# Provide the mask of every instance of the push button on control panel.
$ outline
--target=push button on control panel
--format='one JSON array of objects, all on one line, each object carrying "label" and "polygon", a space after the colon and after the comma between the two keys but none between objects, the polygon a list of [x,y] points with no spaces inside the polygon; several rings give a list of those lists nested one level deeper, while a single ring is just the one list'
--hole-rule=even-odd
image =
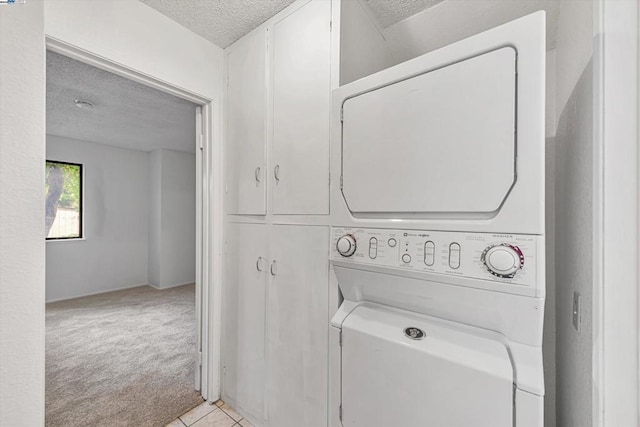
[{"label": "push button on control panel", "polygon": [[460,257],[461,249],[460,244],[459,244],[455,242],[449,245],[449,266],[453,269],[458,269],[460,266]]},{"label": "push button on control panel", "polygon": [[410,263],[412,258],[411,257],[408,253],[406,253],[402,255],[402,261],[407,264]]},{"label": "push button on control panel", "polygon": [[377,258],[377,246],[378,242],[377,238],[373,237],[369,239],[369,256],[372,260],[373,259]]},{"label": "push button on control panel", "polygon": [[424,245],[424,261],[425,265],[429,266],[433,266],[435,261],[435,245],[433,241],[427,241]]},{"label": "push button on control panel", "polygon": [[390,238],[389,237],[388,242],[389,247],[393,248],[394,247],[397,245],[397,240],[394,238]]}]

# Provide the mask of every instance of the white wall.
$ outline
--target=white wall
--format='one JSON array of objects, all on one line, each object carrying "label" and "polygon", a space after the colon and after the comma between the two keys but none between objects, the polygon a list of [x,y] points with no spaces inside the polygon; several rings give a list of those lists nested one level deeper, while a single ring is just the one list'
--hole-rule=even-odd
[{"label": "white wall", "polygon": [[45,71],[43,5],[39,0],[21,5],[0,6],[0,425],[15,427],[42,426],[44,422],[44,266],[45,261],[44,196],[45,124]]},{"label": "white wall", "polygon": [[155,287],[164,288],[195,282],[195,226],[196,204],[195,172],[196,160],[194,154],[162,149],[151,152],[151,218],[149,231],[150,237],[149,266],[149,284]]},{"label": "white wall", "polygon": [[[384,35],[390,49],[398,63],[404,61],[479,33],[542,9],[547,10],[547,20],[548,24],[546,34],[548,42],[555,39],[555,16],[559,2],[555,0],[475,0],[473,1],[446,1],[389,27],[384,30]],[[553,48],[552,43],[547,49]]]},{"label": "white wall", "polygon": [[148,264],[148,283],[153,286],[158,287],[160,283],[161,253],[161,237],[162,233],[161,224],[161,217],[162,207],[161,203],[162,163],[161,154],[162,150],[157,149],[149,153],[150,172],[149,181],[149,241]]},{"label": "white wall", "polygon": [[340,86],[389,67],[397,63],[389,50],[386,41],[366,5],[361,2],[365,0],[343,0],[341,4],[340,27]]},{"label": "white wall", "polygon": [[56,39],[93,53],[117,63],[125,65],[139,72],[187,90],[213,99],[221,94],[222,74],[222,49],[194,33],[152,8],[137,0],[95,0],[87,1],[67,0],[45,1],[45,32],[48,37]]},{"label": "white wall", "polygon": [[[575,0],[561,2],[558,24],[558,33],[556,57],[556,108],[557,126],[555,150],[555,233],[556,303],[557,337],[556,344],[557,379],[557,425],[565,427],[588,427],[592,425],[592,294],[593,245],[594,241],[593,226],[594,203],[593,198],[594,169],[593,156],[594,145],[593,130],[593,67],[591,62],[593,50],[593,3]],[[572,324],[572,303],[574,290],[582,296],[581,331],[577,333]]]},{"label": "white wall", "polygon": [[48,241],[46,245],[46,300],[53,301],[147,284],[149,209],[149,154],[144,152],[47,135],[47,159],[83,164],[84,207],[83,218],[85,238],[81,240],[57,241]]},{"label": "white wall", "polygon": [[0,137],[0,349],[0,425],[33,427],[44,425],[44,334],[45,266],[44,219],[45,101],[45,34],[169,83],[214,99],[222,94],[222,50],[136,0],[78,2],[73,0],[44,1],[29,1],[24,5],[0,7],[0,116],[2,120]]},{"label": "white wall", "polygon": [[340,82],[344,84],[416,57],[542,9],[547,12],[547,50],[555,48],[556,30],[556,22],[559,4],[557,0],[484,0],[470,1],[447,1],[438,4],[386,28],[381,28],[366,5],[364,0],[343,0],[341,11],[341,47]]}]

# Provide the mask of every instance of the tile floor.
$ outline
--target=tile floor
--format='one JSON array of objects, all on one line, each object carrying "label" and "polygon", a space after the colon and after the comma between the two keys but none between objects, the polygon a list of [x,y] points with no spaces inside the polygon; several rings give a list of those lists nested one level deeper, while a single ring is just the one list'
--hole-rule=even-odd
[{"label": "tile floor", "polygon": [[221,400],[220,400],[211,405],[206,401],[181,416],[177,419],[166,425],[166,427],[223,427],[252,427],[252,424],[246,420],[233,409],[227,405]]}]

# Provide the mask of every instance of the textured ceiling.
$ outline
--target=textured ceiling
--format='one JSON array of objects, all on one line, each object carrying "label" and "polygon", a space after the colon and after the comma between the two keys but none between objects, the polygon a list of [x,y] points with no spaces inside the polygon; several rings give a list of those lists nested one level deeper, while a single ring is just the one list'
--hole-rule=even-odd
[{"label": "textured ceiling", "polygon": [[163,0],[140,0],[144,3],[155,9],[199,35],[221,47],[226,47],[263,23],[293,2],[294,0]]},{"label": "textured ceiling", "polygon": [[[46,129],[48,134],[144,151],[162,148],[195,153],[195,104],[91,66],[52,52],[47,52],[47,80]],[[95,105],[91,110],[80,109],[73,104],[76,99],[88,100]]]},{"label": "textured ceiling", "polygon": [[432,7],[444,0],[366,0],[366,3],[376,19],[383,28],[390,26],[414,15],[422,11]]}]

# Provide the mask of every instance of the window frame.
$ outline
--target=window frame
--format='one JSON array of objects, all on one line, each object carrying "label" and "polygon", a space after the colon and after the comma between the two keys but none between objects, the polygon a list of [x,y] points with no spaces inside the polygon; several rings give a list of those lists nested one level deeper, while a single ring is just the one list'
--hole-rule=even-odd
[{"label": "window frame", "polygon": [[48,163],[55,163],[64,165],[77,166],[79,170],[79,236],[67,237],[50,237],[46,236],[45,239],[47,242],[56,241],[82,240],[85,238],[84,227],[84,165],[81,163],[45,159],[45,169]]}]

